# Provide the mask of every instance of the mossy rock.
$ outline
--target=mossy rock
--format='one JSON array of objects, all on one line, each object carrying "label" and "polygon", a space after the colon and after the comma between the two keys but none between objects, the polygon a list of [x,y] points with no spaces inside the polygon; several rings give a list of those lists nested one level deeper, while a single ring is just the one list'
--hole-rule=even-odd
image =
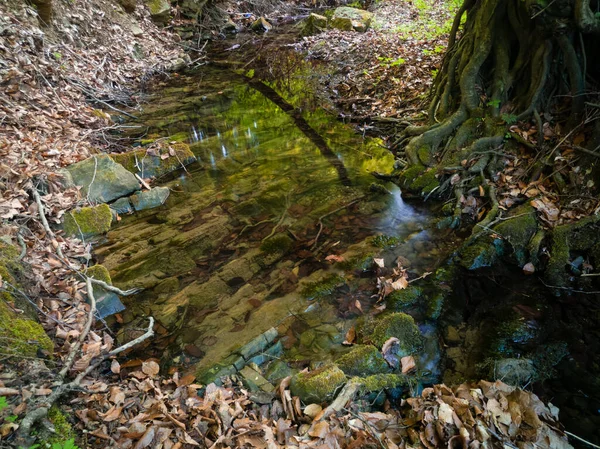
[{"label": "mossy rock", "polygon": [[387,373],[389,374],[377,374],[361,378],[354,378],[350,381],[360,383],[360,391],[364,393],[369,392],[377,392],[388,389],[407,387],[408,383],[407,378],[403,375]]},{"label": "mossy rock", "polygon": [[387,309],[394,311],[403,311],[417,303],[423,294],[423,290],[419,287],[410,285],[405,289],[401,290],[397,290],[389,294],[386,300]]},{"label": "mossy rock", "polygon": [[3,291],[0,294],[0,338],[3,342],[3,352],[7,355],[33,357],[37,356],[39,349],[52,355],[54,347],[53,343],[48,336],[41,325],[32,319],[17,313],[6,303],[15,301],[10,293]]},{"label": "mossy rock", "polygon": [[169,20],[170,16],[170,3],[166,0],[145,0],[145,4],[147,5],[151,17],[154,22],[161,24],[165,24]]},{"label": "mossy rock", "polygon": [[372,324],[372,332],[363,335],[363,339],[379,348],[391,337],[399,338],[399,348],[398,353],[399,357],[407,356],[415,353],[422,347],[423,339],[421,334],[413,318],[405,313],[398,312],[389,314],[374,320]]},{"label": "mossy rock", "polygon": [[163,295],[168,296],[177,293],[180,289],[180,280],[176,277],[171,277],[164,280],[157,285],[153,290],[156,295]]},{"label": "mossy rock", "polygon": [[4,242],[5,241],[0,240],[0,278],[14,285],[17,283],[16,279],[22,270],[22,267],[18,261],[19,254],[19,250],[14,246]]},{"label": "mossy rock", "polygon": [[334,28],[346,31],[353,31],[365,32],[369,27],[374,15],[368,11],[350,7],[343,6],[335,9],[331,22],[331,27]]},{"label": "mossy rock", "polygon": [[430,193],[440,185],[436,175],[437,174],[435,169],[430,169],[417,176],[410,185],[410,190],[415,192],[419,192],[423,195],[426,195]]},{"label": "mossy rock", "polygon": [[529,205],[524,205],[514,209],[509,217],[499,224],[494,226],[493,230],[507,241],[509,242],[514,252],[515,257],[519,266],[525,265],[529,260],[528,247],[529,243],[538,230],[538,222],[537,224],[535,209]]},{"label": "mossy rock", "polygon": [[460,264],[468,270],[475,270],[486,267],[491,267],[497,261],[498,257],[504,254],[504,245],[502,240],[498,238],[492,239],[488,236],[483,236],[476,241],[465,248],[461,248],[460,255],[461,257]]},{"label": "mossy rock", "polygon": [[303,27],[301,32],[301,36],[309,36],[317,34],[323,31],[327,28],[327,18],[319,14],[311,13],[307,19],[303,23]]},{"label": "mossy rock", "polygon": [[342,371],[348,375],[363,376],[380,373],[383,373],[389,371],[389,367],[378,349],[371,345],[357,345],[348,353],[339,358],[336,363]]},{"label": "mossy rock", "polygon": [[87,276],[95,279],[100,280],[110,285],[112,284],[112,280],[110,274],[108,270],[105,266],[100,264],[95,265],[90,267],[84,272]]},{"label": "mossy rock", "polygon": [[48,412],[48,419],[52,424],[54,431],[48,438],[43,438],[43,443],[39,446],[45,447],[44,443],[47,445],[52,445],[56,444],[61,445],[58,447],[63,447],[63,444],[67,441],[75,438],[75,433],[66,415],[61,411],[57,405],[53,405]]},{"label": "mossy rock", "polygon": [[170,143],[166,140],[160,142],[156,149],[157,154],[148,154],[148,150],[144,149],[140,149],[126,153],[112,154],[111,156],[126,169],[132,173],[137,174],[143,178],[159,177],[180,169],[198,160],[187,143],[180,142]]},{"label": "mossy rock", "polygon": [[290,387],[293,395],[298,396],[305,403],[320,403],[328,401],[332,399],[337,391],[346,383],[346,377],[343,371],[338,367],[334,365],[329,365],[307,373],[303,372],[299,373],[292,378]]},{"label": "mossy rock", "polygon": [[170,194],[170,189],[167,187],[154,187],[153,189],[138,192],[130,197],[131,203],[136,211],[140,211],[159,207],[165,203]]},{"label": "mossy rock", "polygon": [[324,277],[322,280],[305,284],[301,291],[302,296],[310,300],[318,299],[326,297],[332,294],[336,289],[344,284],[346,280],[340,275],[336,274],[332,274]]},{"label": "mossy rock", "polygon": [[378,235],[373,238],[372,244],[381,249],[386,249],[397,245],[403,241],[400,237],[387,235]]},{"label": "mossy rock", "polygon": [[106,204],[89,207],[85,207],[69,211],[64,217],[63,228],[66,235],[78,238],[87,238],[105,233],[110,229],[112,221],[112,213],[110,207]]}]

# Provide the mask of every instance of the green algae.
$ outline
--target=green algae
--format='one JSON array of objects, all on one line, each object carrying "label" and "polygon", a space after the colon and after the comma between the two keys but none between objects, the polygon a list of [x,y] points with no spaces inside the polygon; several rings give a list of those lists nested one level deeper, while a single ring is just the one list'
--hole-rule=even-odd
[{"label": "green algae", "polygon": [[346,377],[343,371],[338,367],[334,365],[329,365],[307,373],[303,372],[299,373],[292,378],[290,387],[293,395],[298,396],[305,403],[321,403],[332,399],[337,390],[346,382]]},{"label": "green algae", "polygon": [[90,277],[104,282],[108,284],[112,284],[112,280],[109,272],[107,268],[99,263],[95,265],[90,267],[86,269],[85,274]]},{"label": "green algae", "polygon": [[360,383],[360,390],[362,393],[373,392],[378,392],[383,390],[408,386],[408,381],[406,377],[402,375],[389,373],[385,374],[376,374],[361,378],[352,378],[350,381]]},{"label": "green algae", "polygon": [[280,253],[287,253],[291,250],[293,245],[293,241],[288,235],[284,233],[280,233],[273,236],[263,241],[260,246],[260,250],[267,254]]},{"label": "green algae", "polygon": [[330,295],[339,287],[345,283],[344,277],[338,274],[330,274],[319,281],[307,283],[302,289],[301,292],[302,296],[309,300],[320,299]]},{"label": "green algae", "polygon": [[110,208],[107,204],[100,204],[100,205],[76,209],[69,212],[65,215],[63,226],[65,234],[78,238],[85,238],[107,233],[111,226],[113,217]]},{"label": "green algae", "polygon": [[364,376],[374,374],[381,373],[389,371],[389,368],[382,355],[377,348],[371,345],[357,345],[348,353],[336,360],[336,363],[342,371],[348,375]]},{"label": "green algae", "polygon": [[372,242],[375,246],[379,248],[384,249],[390,248],[395,246],[402,242],[401,238],[396,236],[382,235],[378,235],[373,238]]},{"label": "green algae", "polygon": [[460,264],[468,270],[474,270],[486,267],[491,267],[504,252],[504,248],[503,241],[498,238],[493,239],[488,236],[483,236],[476,241],[465,248],[461,248],[460,257],[461,255]]}]

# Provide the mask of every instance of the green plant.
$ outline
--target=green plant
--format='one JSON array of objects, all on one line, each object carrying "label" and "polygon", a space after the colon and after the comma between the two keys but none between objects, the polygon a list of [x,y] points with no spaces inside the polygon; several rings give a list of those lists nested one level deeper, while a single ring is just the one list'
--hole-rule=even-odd
[{"label": "green plant", "polygon": [[499,99],[493,99],[489,101],[488,100],[487,106],[493,107],[496,108],[500,106],[501,102]]},{"label": "green plant", "polygon": [[501,115],[502,120],[507,124],[510,125],[515,124],[517,121],[517,116],[513,114],[507,114],[505,113]]},{"label": "green plant", "polygon": [[377,58],[381,63],[381,65],[388,68],[398,66],[403,64],[407,61],[404,59],[400,57],[396,59],[393,59],[389,57],[384,57],[378,56]]},{"label": "green plant", "polygon": [[18,416],[16,415],[9,415],[9,416],[5,418],[5,421],[12,423],[16,422],[18,418]]},{"label": "green plant", "polygon": [[53,443],[52,445],[52,449],[80,449],[76,444],[75,446],[74,437],[63,442]]}]

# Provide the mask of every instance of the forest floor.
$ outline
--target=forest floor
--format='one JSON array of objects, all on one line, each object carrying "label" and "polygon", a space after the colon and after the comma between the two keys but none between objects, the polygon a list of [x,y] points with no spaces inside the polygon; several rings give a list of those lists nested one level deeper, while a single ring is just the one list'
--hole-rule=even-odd
[{"label": "forest floor", "polygon": [[[0,231],[2,239],[23,248],[23,262],[31,268],[24,284],[26,295],[39,311],[41,322],[55,344],[55,353],[19,360],[4,359],[0,368],[0,446],[15,447],[15,436],[24,420],[67,382],[57,377],[58,368],[81,342],[81,350],[66,378],[73,379],[115,348],[111,333],[101,326],[86,332],[89,313],[85,278],[78,276],[92,258],[92,247],[49,230],[45,219],[55,226],[67,210],[86,203],[76,189],[63,189],[59,169],[119,144],[108,133],[121,127],[109,115],[138,104],[142,86],[156,76],[165,76],[194,62],[184,53],[177,36],[151,22],[147,10],[140,4],[130,17],[108,0],[91,0],[78,9],[55,1],[57,19],[50,29],[39,27],[35,10],[18,0],[0,4]],[[407,401],[405,413],[386,407],[386,412],[368,413],[338,408],[339,415],[331,414],[316,404],[302,407],[283,382],[274,401],[264,405],[238,384],[230,383],[223,387],[195,385],[193,378],[176,372],[162,373],[155,360],[119,361],[116,357],[73,386],[72,397],[59,397],[62,418],[45,424],[63,449],[73,437],[81,447],[160,448],[199,447],[242,447],[279,448],[285,445],[328,448],[403,447],[421,442],[425,447],[435,447],[450,440],[464,445],[494,438],[500,441],[515,438],[550,441],[558,448],[565,442],[543,420],[556,426],[556,411],[501,383],[449,389],[441,386],[425,390],[421,397]],[[377,7],[378,26],[365,34],[332,31],[302,40],[297,46],[310,56],[338,65],[340,74],[327,87],[345,115],[358,119],[375,115],[396,117],[426,109],[426,94],[443,53],[451,10],[444,7],[421,9],[414,4],[394,0]],[[517,408],[531,419],[509,429],[506,412]],[[45,191],[39,202],[34,191]],[[9,286],[0,279],[0,288],[8,290]],[[205,386],[203,398],[196,395]]]}]

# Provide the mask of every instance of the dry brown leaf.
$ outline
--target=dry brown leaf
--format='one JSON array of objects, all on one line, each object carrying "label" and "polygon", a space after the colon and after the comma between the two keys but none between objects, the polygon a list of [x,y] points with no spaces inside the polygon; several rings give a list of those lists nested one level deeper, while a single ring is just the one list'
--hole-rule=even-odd
[{"label": "dry brown leaf", "polygon": [[159,364],[154,361],[150,360],[151,361],[147,361],[143,362],[142,367],[142,372],[147,375],[151,377],[153,377],[157,376],[160,370]]},{"label": "dry brown leaf", "polygon": [[346,345],[353,345],[356,340],[356,331],[354,326],[353,326],[347,331],[344,342],[341,344]]},{"label": "dry brown leaf", "polygon": [[326,421],[321,421],[316,423],[315,423],[308,432],[308,433],[311,437],[323,439],[329,432],[329,423]]}]

